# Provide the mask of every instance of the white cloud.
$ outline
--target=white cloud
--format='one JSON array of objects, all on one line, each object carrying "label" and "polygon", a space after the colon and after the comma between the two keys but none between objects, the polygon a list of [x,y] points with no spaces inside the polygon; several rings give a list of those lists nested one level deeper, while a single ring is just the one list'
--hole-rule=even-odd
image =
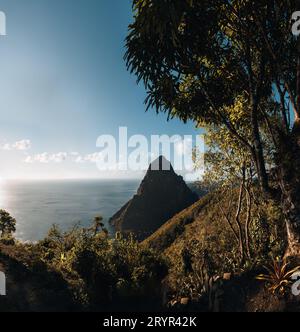
[{"label": "white cloud", "polygon": [[50,154],[46,152],[43,153],[34,155],[35,156],[27,156],[25,160],[23,161],[26,163],[33,163],[35,162],[44,164],[53,162],[54,163],[62,163],[62,162],[67,160],[68,156],[68,153],[64,152],[54,153],[56,154]]},{"label": "white cloud", "polygon": [[14,143],[4,143],[0,144],[0,148],[1,150],[10,151],[16,150],[19,151],[26,151],[31,149],[31,141],[27,139],[23,139],[23,140],[18,141]]},{"label": "white cloud", "polygon": [[29,140],[20,140],[22,141],[18,141],[13,144],[13,147],[14,149],[23,151],[28,150],[31,148],[31,141]]},{"label": "white cloud", "polygon": [[73,160],[77,163],[96,163],[102,160],[103,156],[103,154],[101,153],[95,153],[84,155],[80,155],[78,152],[75,156],[73,152],[72,156],[76,158]]},{"label": "white cloud", "polygon": [[61,163],[68,160],[77,163],[96,163],[102,160],[103,156],[103,154],[98,152],[89,154],[83,155],[77,152],[69,152],[71,153],[65,152],[53,153],[53,154],[45,152],[43,153],[30,156],[27,156],[24,160],[25,163]]},{"label": "white cloud", "polygon": [[102,159],[103,157],[102,153],[92,153],[94,154],[89,154],[84,157],[84,160],[88,162],[96,163]]},{"label": "white cloud", "polygon": [[63,152],[59,152],[59,153],[51,155],[50,158],[50,160],[56,163],[60,163],[66,160],[67,160],[68,154],[69,153]]},{"label": "white cloud", "polygon": [[25,160],[24,161],[24,162],[29,164],[34,162],[34,158],[30,157],[32,156],[27,156]]},{"label": "white cloud", "polygon": [[41,163],[49,163],[50,159],[50,155],[49,154],[45,152],[45,153],[38,154],[33,157],[33,160]]},{"label": "white cloud", "polygon": [[28,164],[37,163],[44,163],[42,164],[51,163],[61,163],[67,161],[78,163],[78,164],[83,163],[95,163],[99,162],[103,160],[103,155],[101,152],[97,152],[89,154],[83,155],[77,152],[65,152],[51,153],[46,152],[42,153],[28,156],[22,161]]}]

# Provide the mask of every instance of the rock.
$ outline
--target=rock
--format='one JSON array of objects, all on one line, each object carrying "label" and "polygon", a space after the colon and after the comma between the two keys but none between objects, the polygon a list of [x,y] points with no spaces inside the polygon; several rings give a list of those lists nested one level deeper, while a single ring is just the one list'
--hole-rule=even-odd
[{"label": "rock", "polygon": [[188,305],[190,300],[188,299],[190,298],[185,297],[187,298],[181,298],[180,303],[180,304],[185,306]]},{"label": "rock", "polygon": [[232,278],[232,274],[230,273],[224,273],[223,278],[223,280],[230,281]]},{"label": "rock", "polygon": [[170,307],[174,307],[178,304],[178,300],[176,299],[174,299],[169,302],[170,306]]},{"label": "rock", "polygon": [[190,206],[197,201],[198,197],[186,184],[181,176],[177,176],[168,160],[161,156],[151,164],[135,196],[128,202],[110,219],[110,223],[114,226],[116,230],[126,233],[133,232],[139,240],[143,240],[155,231],[167,221],[179,212]]}]

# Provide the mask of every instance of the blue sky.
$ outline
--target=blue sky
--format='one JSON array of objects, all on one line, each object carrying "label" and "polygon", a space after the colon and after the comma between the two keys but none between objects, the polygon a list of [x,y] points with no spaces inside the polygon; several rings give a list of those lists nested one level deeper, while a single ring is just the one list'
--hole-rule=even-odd
[{"label": "blue sky", "polygon": [[94,163],[80,163],[64,159],[64,153],[69,154],[75,152],[83,158],[97,151],[96,144],[97,137],[104,134],[117,135],[119,126],[127,126],[129,135],[142,134],[148,137],[152,134],[183,135],[196,134],[193,124],[182,124],[177,120],[167,121],[165,115],[156,115],[153,111],[145,113],[144,100],[145,92],[142,86],[137,86],[135,78],[128,73],[123,60],[124,44],[128,25],[132,19],[131,0],[0,0],[0,10],[5,12],[7,21],[7,36],[0,38],[0,138],[1,156],[0,177],[5,178],[84,178],[107,177],[108,175],[99,172]]}]

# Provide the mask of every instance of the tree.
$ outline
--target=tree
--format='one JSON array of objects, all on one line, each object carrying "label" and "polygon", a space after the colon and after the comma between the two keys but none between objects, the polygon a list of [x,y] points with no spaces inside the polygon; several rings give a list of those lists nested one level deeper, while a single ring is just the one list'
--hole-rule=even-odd
[{"label": "tree", "polygon": [[11,236],[16,230],[16,220],[12,217],[11,217],[9,213],[4,210],[0,210],[0,226],[1,238],[3,238],[7,236]]},{"label": "tree", "polygon": [[[125,57],[128,69],[137,76],[138,80],[144,82],[148,95],[146,101],[147,109],[155,108],[157,112],[166,112],[170,118],[177,117],[184,121],[191,120],[205,125],[226,128],[227,132],[247,150],[255,167],[260,188],[265,197],[275,199],[281,206],[285,217],[288,236],[288,255],[300,255],[300,153],[300,54],[297,49],[297,41],[291,31],[291,21],[292,13],[297,10],[297,0],[235,0],[231,1],[217,0],[134,0],[134,22],[130,25],[126,45],[127,50]],[[237,125],[227,111],[228,107],[233,107],[238,97],[246,100],[244,120]],[[272,140],[273,148],[268,157],[272,161],[266,162],[266,145],[262,134],[266,127]],[[276,174],[276,186],[270,183],[270,173]]]},{"label": "tree", "polygon": [[[207,151],[205,154],[205,162],[206,170],[203,181],[211,187],[216,187],[221,191],[223,195],[228,196],[228,206],[220,205],[220,210],[230,229],[233,233],[237,242],[240,254],[240,262],[243,263],[246,255],[251,259],[250,238],[250,232],[249,232],[252,213],[253,197],[253,193],[252,188],[255,175],[255,168],[249,153],[226,129],[212,126],[206,128],[206,145]],[[235,108],[244,106],[239,101],[236,106],[231,110],[234,116],[238,119],[240,113]],[[242,220],[242,214],[244,207],[246,210],[244,223]],[[236,205],[233,199],[237,196],[233,194],[238,192]]]}]

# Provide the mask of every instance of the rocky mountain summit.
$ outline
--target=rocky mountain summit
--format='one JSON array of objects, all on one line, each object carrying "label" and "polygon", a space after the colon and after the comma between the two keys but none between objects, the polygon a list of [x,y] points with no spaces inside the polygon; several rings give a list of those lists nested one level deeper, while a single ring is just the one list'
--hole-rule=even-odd
[{"label": "rocky mountain summit", "polygon": [[126,233],[133,232],[139,240],[142,240],[154,232],[168,220],[177,213],[188,207],[197,201],[198,197],[186,184],[182,177],[176,174],[170,162],[161,156],[151,164],[135,196],[127,203],[110,219],[110,223],[114,226],[116,230]]}]

